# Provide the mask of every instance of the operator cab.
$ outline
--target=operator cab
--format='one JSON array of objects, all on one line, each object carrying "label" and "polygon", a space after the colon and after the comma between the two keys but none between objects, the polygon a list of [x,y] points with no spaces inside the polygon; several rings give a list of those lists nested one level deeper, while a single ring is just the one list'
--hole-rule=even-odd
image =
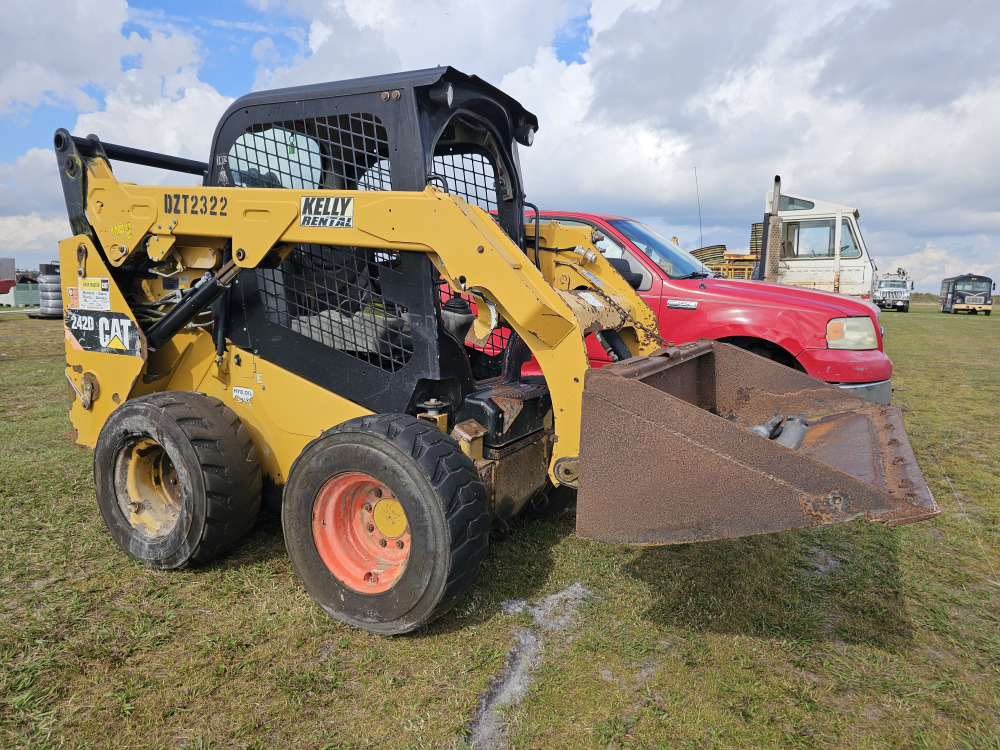
[{"label": "operator cab", "polygon": [[[276,267],[254,269],[238,278],[227,306],[225,336],[236,345],[378,413],[420,414],[429,403],[446,413],[448,430],[470,418],[488,429],[484,441],[486,457],[497,457],[517,444],[543,439],[552,404],[544,384],[521,382],[520,364],[528,358],[527,347],[500,321],[487,349],[467,346],[463,338],[473,315],[468,301],[452,293],[427,254],[361,247],[304,244],[296,246]],[[525,244],[523,189],[516,144],[530,145],[538,120],[512,98],[478,78],[445,67],[423,71],[250,94],[234,102],[220,122],[214,138],[207,185],[342,191],[368,190],[423,191],[429,184],[486,211],[523,251]],[[353,226],[353,199],[335,195],[309,204],[310,219]],[[532,463],[540,467],[537,485],[544,484],[546,459]]]}]

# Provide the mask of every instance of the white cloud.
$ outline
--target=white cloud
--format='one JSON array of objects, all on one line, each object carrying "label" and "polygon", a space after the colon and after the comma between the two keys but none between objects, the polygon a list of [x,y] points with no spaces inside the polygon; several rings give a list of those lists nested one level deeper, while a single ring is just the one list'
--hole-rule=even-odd
[{"label": "white cloud", "polygon": [[58,242],[72,235],[70,225],[65,215],[58,218],[44,218],[35,212],[20,216],[0,216],[0,257],[14,257],[18,269],[32,270],[42,263],[48,263],[58,259]]},{"label": "white cloud", "polygon": [[0,116],[46,104],[68,103],[81,108],[93,107],[94,101],[84,89],[89,85],[105,86],[112,83],[120,69],[120,51],[123,46],[120,30],[127,18],[126,0],[98,0],[91,2],[75,2],[71,0],[50,0],[43,4],[6,10],[4,23],[0,27]]},{"label": "white cloud", "polygon": [[276,87],[450,65],[495,83],[525,60],[533,59],[538,49],[550,45],[558,31],[571,19],[586,13],[589,5],[585,0],[555,0],[543,4],[528,0],[511,0],[505,3],[483,3],[476,0],[432,0],[416,6],[406,0],[302,0],[293,7],[311,22],[308,46],[285,65],[267,65],[258,71],[255,87]]}]

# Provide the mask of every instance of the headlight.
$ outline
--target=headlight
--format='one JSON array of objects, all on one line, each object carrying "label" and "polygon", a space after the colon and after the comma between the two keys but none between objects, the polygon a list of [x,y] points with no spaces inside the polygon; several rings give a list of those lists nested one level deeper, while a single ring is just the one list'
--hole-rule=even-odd
[{"label": "headlight", "polygon": [[877,349],[877,339],[874,325],[869,317],[847,317],[828,320],[826,337],[828,348],[833,349],[862,350]]}]

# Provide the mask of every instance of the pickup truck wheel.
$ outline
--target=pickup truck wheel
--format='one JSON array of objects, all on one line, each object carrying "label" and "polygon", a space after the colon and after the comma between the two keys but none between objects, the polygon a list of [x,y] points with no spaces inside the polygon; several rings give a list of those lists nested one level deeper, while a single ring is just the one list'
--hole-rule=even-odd
[{"label": "pickup truck wheel", "polygon": [[802,365],[788,352],[779,346],[770,342],[758,339],[749,339],[741,337],[735,337],[728,339],[720,339],[721,341],[735,345],[757,355],[799,371],[804,372]]},{"label": "pickup truck wheel", "polygon": [[902,306],[901,311],[905,313],[909,313],[909,304],[908,302]]},{"label": "pickup truck wheel", "polygon": [[187,567],[214,559],[231,549],[253,525],[261,503],[261,473],[251,436],[234,412],[218,399],[194,392],[164,392],[130,400],[113,412],[101,430],[95,450],[94,467],[97,500],[106,525],[113,539],[129,556],[157,569],[173,569]]},{"label": "pickup truck wheel", "polygon": [[487,508],[485,489],[471,460],[463,454],[455,441],[429,423],[407,415],[377,415],[353,419],[327,431],[307,445],[293,465],[283,492],[282,519],[285,541],[295,572],[311,597],[334,619],[384,636],[405,633],[429,623],[450,609],[474,581],[487,551],[492,518]]}]

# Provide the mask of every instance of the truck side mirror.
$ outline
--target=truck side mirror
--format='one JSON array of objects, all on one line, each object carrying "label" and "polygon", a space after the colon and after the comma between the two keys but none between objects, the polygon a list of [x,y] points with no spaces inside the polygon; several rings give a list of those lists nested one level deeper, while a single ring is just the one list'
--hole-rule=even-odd
[{"label": "truck side mirror", "polygon": [[911,281],[911,285],[910,287],[911,291],[915,289],[915,282],[913,281]]}]

